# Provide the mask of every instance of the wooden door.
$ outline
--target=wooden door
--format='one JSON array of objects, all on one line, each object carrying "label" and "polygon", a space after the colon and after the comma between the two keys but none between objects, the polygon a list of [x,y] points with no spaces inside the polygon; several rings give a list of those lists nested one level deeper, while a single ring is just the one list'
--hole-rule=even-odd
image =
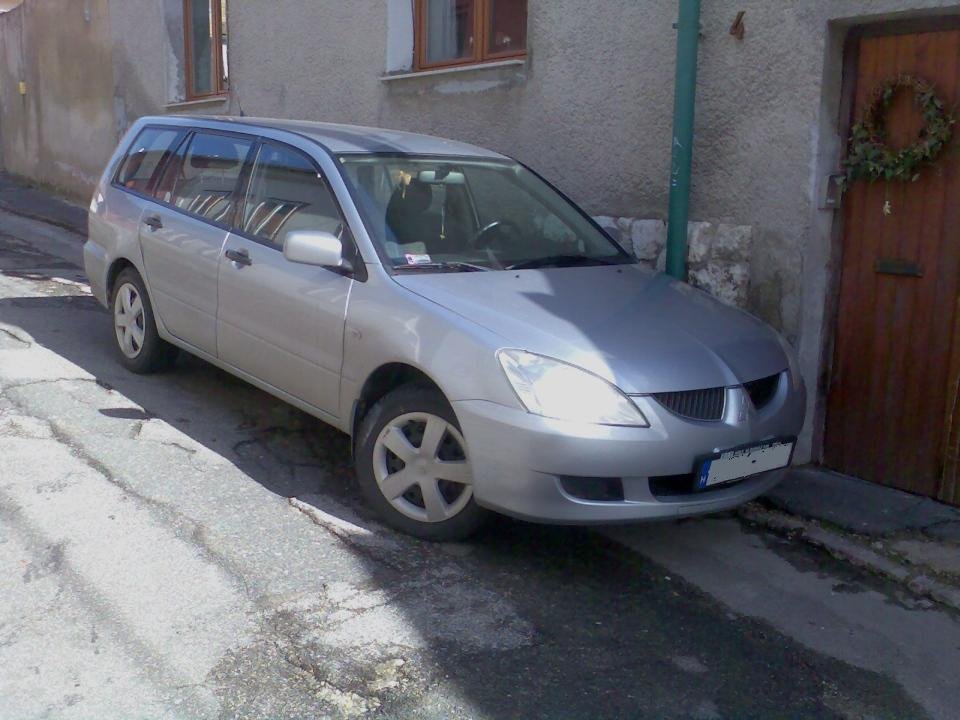
[{"label": "wooden door", "polygon": [[[828,401],[824,455],[825,465],[844,473],[960,505],[960,485],[957,481],[957,431],[953,414],[960,414],[958,399],[958,294],[960,279],[960,124],[953,143],[932,166],[924,167],[916,183],[859,181],[851,186],[844,200],[844,229],[839,307]],[[932,83],[948,107],[955,108],[960,100],[960,29],[861,38],[856,62],[847,65],[856,72],[853,100],[854,117],[859,120],[875,86],[905,73]],[[890,144],[897,147],[913,143],[924,123],[909,90],[898,93],[886,117]]]}]

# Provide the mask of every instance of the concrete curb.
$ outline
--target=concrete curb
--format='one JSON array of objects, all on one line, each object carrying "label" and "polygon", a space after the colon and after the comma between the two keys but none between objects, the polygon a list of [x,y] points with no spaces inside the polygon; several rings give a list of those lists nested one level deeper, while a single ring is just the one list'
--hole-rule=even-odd
[{"label": "concrete curb", "polygon": [[751,503],[739,509],[738,513],[743,520],[777,533],[798,537],[815,546],[824,550],[837,559],[902,585],[915,594],[960,612],[960,588],[943,581],[920,567],[909,566],[875,549],[868,540],[855,535],[847,535],[824,527],[815,521],[800,518],[764,508],[756,503]]},{"label": "concrete curb", "polygon": [[71,231],[85,238],[87,234],[87,207],[73,202],[51,192],[36,187],[25,179],[0,172],[0,210],[47,223]]},{"label": "concrete curb", "polygon": [[[765,506],[793,516],[816,520],[825,526],[838,531],[885,542],[899,535],[914,538],[924,536],[933,542],[952,542],[960,547],[960,510],[934,500],[860,479],[836,473],[821,467],[807,466],[784,471],[779,483],[759,501]],[[960,567],[955,573],[960,575]]]},{"label": "concrete curb", "polygon": [[74,222],[54,217],[47,213],[41,212],[34,212],[20,207],[14,203],[9,203],[4,201],[0,203],[0,210],[29,219],[52,225],[71,232],[86,239],[88,233],[86,227],[78,225]]}]

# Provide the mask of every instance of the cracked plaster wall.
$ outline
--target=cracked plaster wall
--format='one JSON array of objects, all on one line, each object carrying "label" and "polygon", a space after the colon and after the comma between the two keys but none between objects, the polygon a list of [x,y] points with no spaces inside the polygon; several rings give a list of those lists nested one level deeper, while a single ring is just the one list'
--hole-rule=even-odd
[{"label": "cracked plaster wall", "polygon": [[[0,17],[0,142],[5,170],[67,193],[72,197],[86,199],[104,161],[116,144],[113,117],[113,81],[108,0],[30,0]],[[25,95],[20,92],[20,82],[25,83]]]}]

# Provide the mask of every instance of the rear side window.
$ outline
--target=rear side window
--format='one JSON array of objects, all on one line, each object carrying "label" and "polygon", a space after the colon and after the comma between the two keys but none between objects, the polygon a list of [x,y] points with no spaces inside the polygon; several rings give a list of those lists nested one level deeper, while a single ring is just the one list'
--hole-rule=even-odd
[{"label": "rear side window", "polygon": [[244,205],[241,226],[242,231],[282,249],[287,234],[294,231],[324,231],[340,236],[344,226],[332,193],[322,176],[307,157],[289,148],[267,143],[262,146],[251,179]]},{"label": "rear side window", "polygon": [[191,139],[167,164],[163,176],[158,182],[155,195],[158,199],[191,214],[216,222],[229,222],[235,205],[235,192],[240,175],[254,140],[208,133],[198,132]]},{"label": "rear side window", "polygon": [[124,188],[141,193],[148,193],[154,181],[154,176],[166,157],[175,149],[184,135],[183,131],[170,128],[147,128],[140,133],[129,150],[117,173],[116,182]]}]

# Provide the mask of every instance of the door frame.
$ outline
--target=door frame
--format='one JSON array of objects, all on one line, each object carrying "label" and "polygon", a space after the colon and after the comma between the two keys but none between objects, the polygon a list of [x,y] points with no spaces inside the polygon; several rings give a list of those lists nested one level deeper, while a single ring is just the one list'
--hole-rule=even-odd
[{"label": "door frame", "polygon": [[[840,63],[839,94],[833,106],[837,114],[833,116],[839,143],[833,158],[820,165],[820,177],[824,178],[830,173],[837,172],[847,147],[847,140],[856,120],[854,106],[857,91],[860,44],[862,39],[941,31],[960,30],[960,13],[954,11],[949,14],[927,14],[893,20],[885,19],[844,27]],[[829,262],[826,267],[824,312],[819,343],[819,359],[811,444],[811,459],[818,463],[824,462],[828,399],[834,372],[835,348],[839,320],[845,226],[845,215],[842,202],[834,208],[833,217],[829,220],[828,251]],[[960,408],[955,408],[958,412],[944,418],[944,434],[945,440],[960,433]],[[952,357],[949,386],[960,381],[960,366],[956,350]],[[825,81],[823,107],[829,109],[826,96],[828,91]],[[957,323],[960,324],[960,298],[958,298]],[[960,464],[955,462],[954,472],[960,472]],[[829,188],[823,187],[820,194],[822,198]],[[952,426],[947,418],[958,423]]]}]

